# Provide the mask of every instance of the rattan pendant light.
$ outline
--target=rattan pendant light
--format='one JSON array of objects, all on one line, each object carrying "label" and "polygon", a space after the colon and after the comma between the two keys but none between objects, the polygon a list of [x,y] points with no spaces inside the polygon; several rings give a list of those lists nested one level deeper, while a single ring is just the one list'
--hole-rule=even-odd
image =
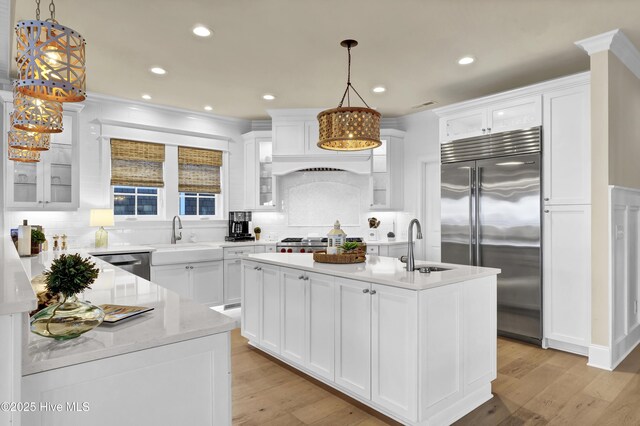
[{"label": "rattan pendant light", "polygon": [[[348,72],[347,85],[340,102],[337,108],[322,111],[317,117],[319,124],[319,141],[316,145],[323,149],[337,151],[356,151],[376,148],[381,145],[380,136],[380,113],[370,108],[351,83],[350,79],[351,73],[351,48],[357,46],[357,40],[343,40],[340,45],[348,49]],[[354,92],[366,107],[350,107],[350,89]],[[343,107],[345,97],[347,101],[347,106]]]},{"label": "rattan pendant light", "polygon": [[63,131],[63,108],[62,103],[56,101],[44,100],[26,95],[15,90],[13,101],[14,110],[11,116],[11,123],[14,128],[30,132],[49,133],[59,133]]},{"label": "rattan pendant light", "polygon": [[40,151],[27,150],[9,147],[8,152],[9,160],[18,162],[33,163],[40,161]]},{"label": "rattan pendant light", "polygon": [[60,25],[55,19],[55,6],[52,0],[49,6],[50,18],[45,21],[40,21],[40,0],[36,0],[36,19],[19,21],[16,26],[17,52],[16,58],[18,74],[16,84],[17,90],[24,94],[44,100],[63,102],[79,102],[85,99],[86,80],[85,71],[85,40],[79,33],[67,27]]},{"label": "rattan pendant light", "polygon": [[38,151],[45,151],[50,149],[50,134],[45,133],[28,132],[14,129],[9,131],[8,136],[8,143],[10,148],[19,149]]}]

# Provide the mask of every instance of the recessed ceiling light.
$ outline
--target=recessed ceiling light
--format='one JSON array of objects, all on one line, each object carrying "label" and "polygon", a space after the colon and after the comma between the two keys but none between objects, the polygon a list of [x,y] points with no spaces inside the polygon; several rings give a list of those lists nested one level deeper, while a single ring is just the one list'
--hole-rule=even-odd
[{"label": "recessed ceiling light", "polygon": [[275,96],[271,94],[264,94],[263,97],[264,100],[270,101],[275,99]]},{"label": "recessed ceiling light", "polygon": [[192,30],[195,35],[201,37],[209,37],[211,34],[211,30],[208,28],[202,25],[197,25]]},{"label": "recessed ceiling light", "polygon": [[153,67],[149,70],[153,73],[158,75],[162,75],[166,74],[166,70],[160,67]]},{"label": "recessed ceiling light", "polygon": [[213,110],[212,106],[206,105],[205,107],[204,105],[204,110],[208,111],[212,111]]},{"label": "recessed ceiling light", "polygon": [[386,88],[383,86],[377,86],[372,89],[372,91],[375,93],[382,93],[386,91]]},{"label": "recessed ceiling light", "polygon": [[153,98],[148,94],[144,94],[140,97],[142,97],[142,99],[146,100],[150,100]]},{"label": "recessed ceiling light", "polygon": [[475,57],[468,55],[466,56],[464,56],[458,59],[458,64],[461,65],[468,65],[473,63],[474,61],[475,63]]}]

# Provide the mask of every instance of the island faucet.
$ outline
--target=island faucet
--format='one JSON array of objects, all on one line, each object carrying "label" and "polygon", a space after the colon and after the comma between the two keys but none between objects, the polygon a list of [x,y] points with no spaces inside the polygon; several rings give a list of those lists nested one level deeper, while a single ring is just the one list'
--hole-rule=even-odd
[{"label": "island faucet", "polygon": [[176,236],[176,232],[175,223],[177,218],[178,220],[179,225],[179,229],[183,228],[180,217],[176,215],[173,219],[172,226],[172,231],[171,244],[176,244],[177,241],[182,239],[182,234],[180,231],[178,236]]},{"label": "island faucet", "polygon": [[423,239],[422,235],[421,226],[418,220],[414,218],[410,222],[408,228],[408,248],[407,255],[400,257],[401,262],[408,264],[406,267],[407,271],[415,271],[415,264],[413,246],[413,225],[416,224],[417,230],[416,239]]}]

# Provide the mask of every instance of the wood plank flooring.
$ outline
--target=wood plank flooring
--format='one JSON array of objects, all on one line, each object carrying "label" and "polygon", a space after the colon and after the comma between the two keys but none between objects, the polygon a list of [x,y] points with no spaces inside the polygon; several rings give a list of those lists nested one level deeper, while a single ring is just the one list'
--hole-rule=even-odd
[{"label": "wood plank flooring", "polygon": [[[457,422],[456,425],[619,425],[640,425],[640,348],[636,348],[613,373],[586,366],[586,358],[554,350],[546,350],[507,339],[498,338],[498,376],[492,385],[494,397]],[[233,425],[336,425],[397,425],[398,423],[248,345],[237,329],[232,332]]]}]

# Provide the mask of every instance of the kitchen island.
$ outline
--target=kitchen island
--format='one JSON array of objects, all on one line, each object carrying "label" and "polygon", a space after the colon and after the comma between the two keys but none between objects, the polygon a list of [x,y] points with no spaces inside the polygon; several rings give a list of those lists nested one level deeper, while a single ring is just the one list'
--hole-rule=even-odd
[{"label": "kitchen island", "polygon": [[[116,324],[104,324],[74,339],[60,342],[30,333],[27,314],[22,317],[14,344],[22,349],[21,359],[13,367],[23,376],[18,385],[20,397],[11,398],[16,402],[34,402],[36,411],[23,410],[20,417],[21,425],[67,424],[71,425],[144,424],[231,424],[230,331],[238,326],[237,321],[190,300],[180,297],[177,293],[94,258],[100,272],[91,289],[78,297],[96,304],[115,304],[153,307],[152,311]],[[39,290],[38,277],[60,252],[47,252],[35,257],[20,258],[8,249],[12,260],[22,263],[21,274],[26,282],[34,278],[34,290]],[[31,299],[35,308],[35,296],[31,290]]]},{"label": "kitchen island", "polygon": [[254,346],[373,408],[405,424],[416,425],[450,424],[492,397],[491,382],[496,376],[496,277],[498,269],[423,262],[415,263],[444,268],[439,272],[407,272],[398,259],[368,255],[366,263],[344,265],[315,263],[311,254],[289,254],[267,253],[250,255],[242,260],[242,334]]}]

